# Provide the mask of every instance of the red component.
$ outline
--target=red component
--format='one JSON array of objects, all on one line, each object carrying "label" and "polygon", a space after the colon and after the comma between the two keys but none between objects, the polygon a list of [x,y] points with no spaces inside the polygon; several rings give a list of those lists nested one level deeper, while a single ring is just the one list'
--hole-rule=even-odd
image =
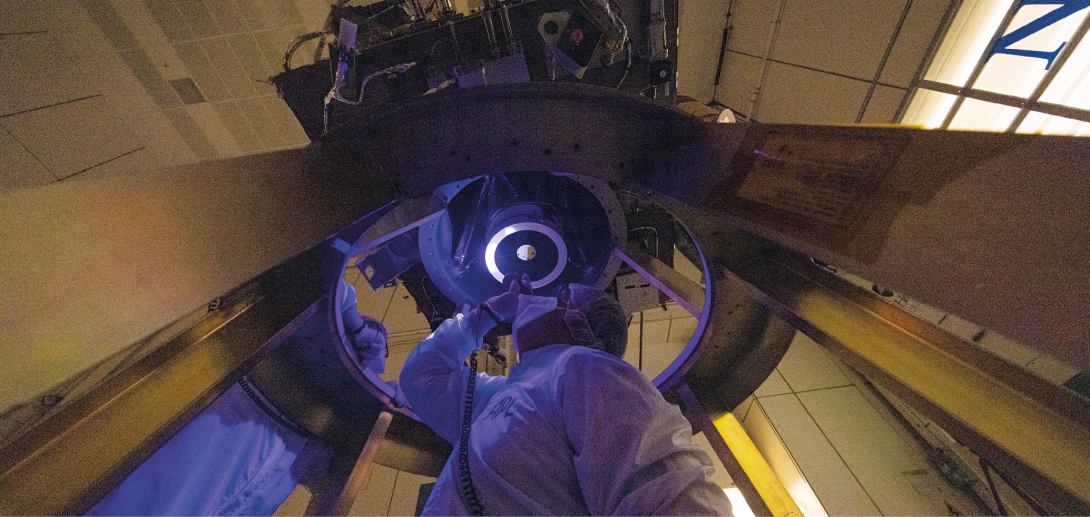
[{"label": "red component", "polygon": [[575,28],[570,33],[569,39],[573,46],[578,46],[585,36],[582,30],[583,29]]}]

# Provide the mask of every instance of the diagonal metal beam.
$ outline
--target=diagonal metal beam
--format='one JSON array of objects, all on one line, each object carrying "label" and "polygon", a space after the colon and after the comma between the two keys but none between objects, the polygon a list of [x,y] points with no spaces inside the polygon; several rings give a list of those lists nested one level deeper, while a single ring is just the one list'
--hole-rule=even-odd
[{"label": "diagonal metal beam", "polygon": [[629,246],[620,246],[614,251],[621,259],[692,315],[699,318],[704,308],[705,288],[699,285],[656,258],[651,256],[637,248]]},{"label": "diagonal metal beam", "polygon": [[875,381],[902,397],[978,455],[990,461],[1040,501],[1046,501],[1060,514],[1085,514],[1090,511],[1090,486],[1086,482],[1086,468],[1090,463],[1090,403],[1066,389],[1054,385],[992,355],[826,271],[808,259],[767,242],[760,257],[727,265],[727,276],[773,311]]},{"label": "diagonal metal beam", "polygon": [[271,271],[224,298],[222,306],[191,329],[102,384],[0,450],[0,515],[82,514],[171,437],[193,417],[294,331],[297,323],[306,320],[326,296],[323,282],[314,275],[324,250],[314,249]]}]

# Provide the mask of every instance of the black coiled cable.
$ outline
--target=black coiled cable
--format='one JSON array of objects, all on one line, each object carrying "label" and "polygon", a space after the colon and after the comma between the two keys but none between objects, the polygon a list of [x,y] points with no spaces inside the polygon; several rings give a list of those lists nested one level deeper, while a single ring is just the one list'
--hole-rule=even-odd
[{"label": "black coiled cable", "polygon": [[[469,467],[469,443],[476,375],[478,365],[475,350],[470,357],[470,369],[467,384],[466,399],[461,428],[458,464],[459,462],[460,479],[468,508],[472,516],[483,516],[483,508],[477,495],[472,480]],[[479,331],[480,308],[478,306],[478,323],[476,327]],[[475,343],[480,340],[475,335]]]}]

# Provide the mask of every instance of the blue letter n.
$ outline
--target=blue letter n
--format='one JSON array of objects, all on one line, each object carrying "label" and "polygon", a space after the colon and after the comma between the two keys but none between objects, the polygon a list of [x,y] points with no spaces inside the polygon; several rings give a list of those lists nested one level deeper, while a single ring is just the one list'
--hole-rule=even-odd
[{"label": "blue letter n", "polygon": [[990,55],[1005,54],[1045,59],[1047,63],[1045,69],[1048,70],[1066,43],[1062,43],[1055,51],[1043,51],[1012,49],[1010,47],[1018,42],[1083,9],[1090,6],[1090,0],[1074,0],[1070,1],[1054,0],[1022,0],[1020,7],[1027,5],[1060,5],[1057,8],[1010,33],[1000,38]]}]

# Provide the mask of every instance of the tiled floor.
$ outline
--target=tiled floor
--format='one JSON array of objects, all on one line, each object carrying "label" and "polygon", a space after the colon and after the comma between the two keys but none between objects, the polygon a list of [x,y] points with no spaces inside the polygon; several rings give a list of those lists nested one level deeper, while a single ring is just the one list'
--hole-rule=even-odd
[{"label": "tiled floor", "polygon": [[862,383],[851,379],[856,375],[820,346],[800,333],[796,336],[782,362],[748,402],[735,411],[748,432],[808,517],[827,515],[950,515],[950,507],[961,509],[963,513],[979,513],[978,509],[966,506],[963,496],[945,483],[928,461],[923,448],[901,424],[877,409],[862,391]]}]

